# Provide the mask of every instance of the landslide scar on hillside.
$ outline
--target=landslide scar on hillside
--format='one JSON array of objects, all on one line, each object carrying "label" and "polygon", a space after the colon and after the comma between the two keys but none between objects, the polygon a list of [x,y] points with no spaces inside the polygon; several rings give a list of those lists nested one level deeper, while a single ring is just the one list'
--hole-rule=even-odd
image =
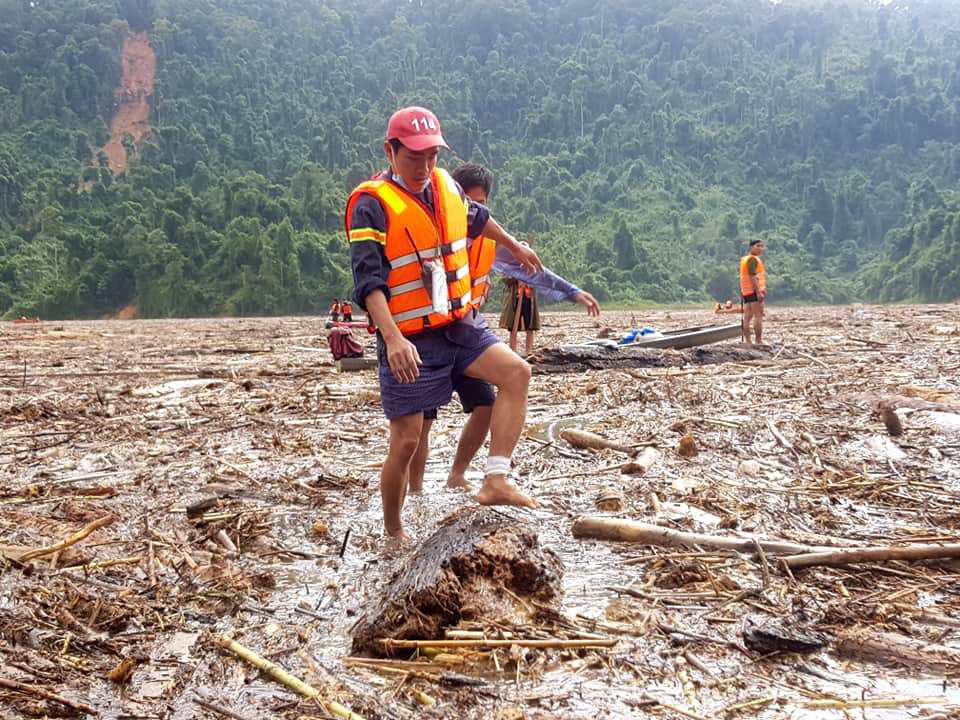
[{"label": "landslide scar on hillside", "polygon": [[139,143],[150,134],[151,99],[154,93],[156,58],[154,51],[150,45],[147,31],[130,35],[125,39],[122,51],[122,81],[115,93],[115,110],[111,125],[111,138],[103,149],[114,175],[121,175],[127,170],[129,158],[122,141],[125,134],[131,135],[135,143]]}]

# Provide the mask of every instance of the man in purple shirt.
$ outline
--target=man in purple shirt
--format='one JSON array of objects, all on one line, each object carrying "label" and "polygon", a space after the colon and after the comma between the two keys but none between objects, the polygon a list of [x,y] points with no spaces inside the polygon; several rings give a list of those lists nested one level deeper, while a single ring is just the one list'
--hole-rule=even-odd
[{"label": "man in purple shirt", "polygon": [[[453,389],[458,394],[464,413],[469,415],[460,436],[452,467],[447,479],[447,487],[470,490],[465,475],[471,462],[481,447],[488,433],[496,394],[492,385],[481,380],[462,376],[454,379]],[[493,270],[542,291],[549,299],[573,301],[583,305],[590,316],[598,316],[601,310],[594,297],[546,268],[537,273],[529,273],[507,248],[497,244]],[[484,166],[467,163],[453,171],[452,175],[470,200],[485,206],[492,188],[493,176]],[[425,411],[419,447],[410,464],[409,475],[409,491],[414,494],[422,493],[423,479],[429,452],[429,434],[438,411],[434,410]],[[481,315],[475,314],[474,322],[486,323]]]}]

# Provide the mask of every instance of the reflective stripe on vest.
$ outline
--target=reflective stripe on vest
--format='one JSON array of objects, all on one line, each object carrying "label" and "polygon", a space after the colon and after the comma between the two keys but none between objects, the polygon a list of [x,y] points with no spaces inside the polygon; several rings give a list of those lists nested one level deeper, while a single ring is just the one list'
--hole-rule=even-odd
[{"label": "reflective stripe on vest", "polygon": [[470,260],[470,270],[472,278],[472,293],[475,307],[480,308],[484,304],[490,289],[489,275],[495,259],[496,247],[494,242],[488,238],[482,236],[474,240],[469,250]]},{"label": "reflective stripe on vest", "polygon": [[[467,233],[467,205],[453,179],[443,169],[436,169],[430,179],[434,213],[414,195],[386,180],[367,181],[355,188],[348,202],[345,219],[348,236],[354,207],[358,199],[366,194],[378,198],[386,215],[387,227],[384,249],[390,268],[387,279],[390,295],[388,305],[395,322],[404,335],[412,335],[427,329],[437,328],[464,317],[470,310],[472,301]],[[434,313],[431,294],[425,288],[421,272],[421,261],[432,260],[440,257],[447,279],[449,303],[446,313]]]},{"label": "reflective stripe on vest", "polygon": [[[416,309],[393,315],[394,321],[399,325],[402,323],[425,317],[441,317],[434,314],[431,307]],[[465,306],[469,306],[472,300],[469,293],[464,297],[459,299],[459,303],[461,303]],[[435,324],[431,321],[430,327],[439,327],[439,324]]]},{"label": "reflective stripe on vest", "polygon": [[757,271],[756,276],[759,289],[764,292],[766,291],[765,276],[765,268],[763,262],[759,257],[752,255],[748,255],[741,258],[740,265],[740,284],[741,294],[744,296],[754,295],[754,290],[750,274],[747,267],[749,260],[752,258],[757,261]]},{"label": "reflective stripe on vest", "polygon": [[[419,258],[417,253],[412,252],[391,260],[391,268],[396,269],[412,263],[417,262],[421,259],[428,259],[436,257],[441,252],[436,248],[428,248],[424,250],[418,250]],[[467,239],[464,238],[445,247],[443,251],[444,255],[451,254],[467,247]]]},{"label": "reflective stripe on vest", "polygon": [[[416,280],[402,284],[391,288],[391,294],[396,295],[426,287],[425,286],[421,277]],[[457,280],[461,279],[469,274],[469,267],[465,266],[455,272],[455,277],[453,278]]]}]

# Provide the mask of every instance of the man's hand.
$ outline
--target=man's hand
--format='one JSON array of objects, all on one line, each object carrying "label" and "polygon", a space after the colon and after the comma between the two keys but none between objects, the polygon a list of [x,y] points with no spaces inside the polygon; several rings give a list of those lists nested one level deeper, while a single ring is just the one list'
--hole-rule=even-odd
[{"label": "man's hand", "polygon": [[535,252],[525,243],[518,242],[515,238],[503,229],[491,215],[485,225],[482,234],[496,243],[507,248],[514,257],[530,275],[536,275],[544,270],[543,264]]},{"label": "man's hand", "polygon": [[534,250],[529,247],[526,243],[518,242],[512,252],[516,259],[531,276],[539,273],[544,270],[544,265]]},{"label": "man's hand", "polygon": [[419,366],[422,362],[415,345],[404,336],[400,335],[389,340],[383,339],[386,345],[388,362],[391,372],[397,381],[403,384],[413,383],[419,375]]},{"label": "man's hand", "polygon": [[600,312],[600,308],[598,303],[594,297],[589,293],[585,291],[581,291],[574,296],[574,300],[585,307],[589,316],[599,316]]}]

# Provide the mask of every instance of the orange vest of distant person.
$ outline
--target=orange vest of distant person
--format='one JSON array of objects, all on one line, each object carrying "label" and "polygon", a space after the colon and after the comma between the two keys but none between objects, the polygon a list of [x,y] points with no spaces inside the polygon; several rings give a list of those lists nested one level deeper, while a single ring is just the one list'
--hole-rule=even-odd
[{"label": "orange vest of distant person", "polygon": [[[472,310],[471,276],[467,244],[467,204],[453,178],[444,170],[437,168],[432,175],[431,190],[433,194],[434,214],[412,194],[394,183],[384,180],[373,180],[362,183],[353,190],[347,205],[345,221],[348,237],[352,239],[350,224],[356,202],[363,194],[372,195],[380,201],[387,218],[387,230],[382,239],[387,259],[390,264],[387,283],[390,290],[389,309],[398,328],[406,336],[441,327],[465,317]],[[445,313],[434,312],[431,295],[423,283],[422,262],[441,258],[447,279],[448,307]],[[369,234],[368,228],[359,233]]]},{"label": "orange vest of distant person", "polygon": [[352,315],[352,303],[347,302],[342,305],[342,314],[347,315]]},{"label": "orange vest of distant person", "polygon": [[765,272],[765,268],[761,259],[755,255],[749,254],[741,258],[740,265],[740,288],[743,296],[754,295],[754,290],[750,274],[748,270],[748,263],[751,258],[757,260],[757,271],[756,275],[759,291],[766,293]]},{"label": "orange vest of distant person", "polygon": [[496,246],[493,240],[482,236],[473,241],[469,249],[469,263],[472,285],[471,292],[473,305],[478,308],[483,305],[488,295],[491,286],[490,281],[490,275],[495,258]]}]

